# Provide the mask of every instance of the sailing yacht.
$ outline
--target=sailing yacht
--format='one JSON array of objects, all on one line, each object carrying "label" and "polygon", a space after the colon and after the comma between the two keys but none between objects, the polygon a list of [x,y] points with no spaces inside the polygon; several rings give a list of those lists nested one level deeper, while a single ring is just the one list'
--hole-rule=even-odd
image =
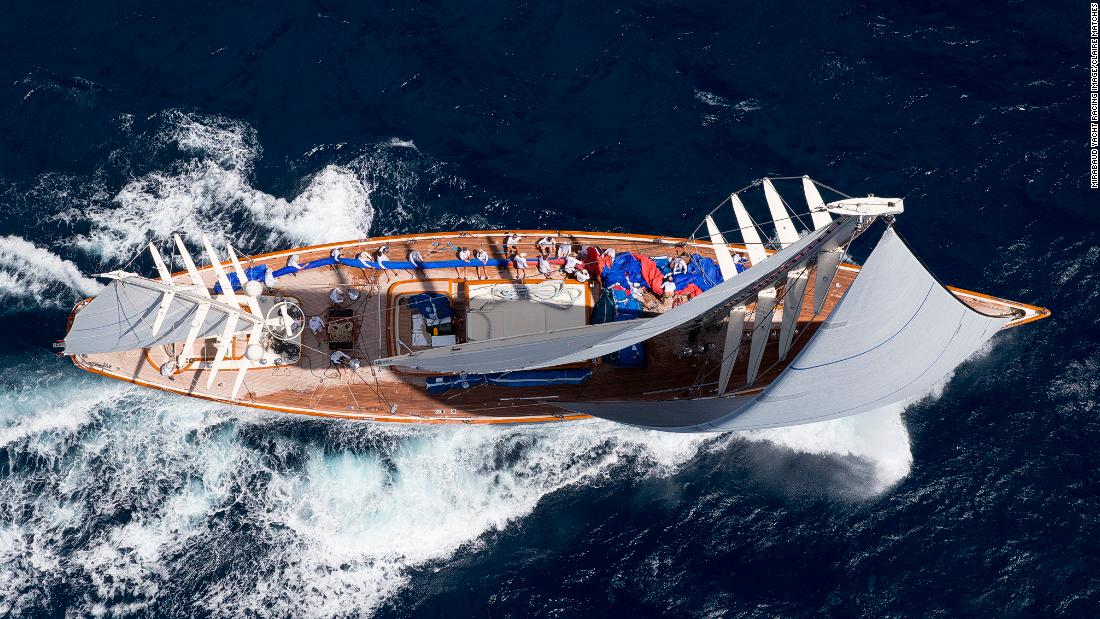
[{"label": "sailing yacht", "polygon": [[[176,394],[273,411],[367,421],[417,423],[530,423],[598,417],[636,426],[676,432],[715,432],[797,425],[852,415],[925,396],[998,333],[1050,316],[1044,308],[940,284],[897,232],[903,199],[849,196],[806,177],[763,178],[724,199],[686,239],[623,233],[544,230],[439,232],[364,239],[248,255],[227,244],[220,253],[206,236],[198,239],[205,266],[178,235],[169,249],[148,245],[155,277],[124,270],[101,274],[110,282],[98,296],[79,302],[71,313],[62,349],[81,370]],[[873,247],[862,265],[854,264],[849,252],[857,241]],[[796,190],[795,207],[778,192],[780,187]]]}]

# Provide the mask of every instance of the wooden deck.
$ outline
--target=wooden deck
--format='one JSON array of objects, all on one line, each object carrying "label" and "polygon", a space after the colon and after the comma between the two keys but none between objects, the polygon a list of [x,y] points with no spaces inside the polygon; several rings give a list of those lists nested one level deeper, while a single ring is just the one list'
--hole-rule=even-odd
[{"label": "wooden deck", "polygon": [[[292,366],[250,369],[237,401],[228,399],[236,371],[224,368],[208,390],[206,372],[194,362],[168,379],[158,369],[182,344],[148,350],[75,356],[74,363],[82,369],[149,387],[195,397],[284,412],[375,421],[431,423],[500,423],[539,422],[584,418],[553,407],[552,401],[631,400],[661,400],[714,394],[726,325],[713,321],[696,330],[676,329],[647,342],[647,368],[620,368],[595,360],[592,378],[584,385],[531,388],[481,386],[432,396],[425,391],[425,374],[371,366],[369,360],[398,354],[395,336],[411,329],[409,309],[398,301],[405,296],[426,290],[447,293],[460,311],[466,283],[455,269],[434,269],[421,277],[412,272],[362,269],[344,266],[314,268],[278,278],[275,289],[264,293],[297,298],[307,317],[324,314],[333,307],[328,295],[333,287],[359,290],[360,298],[341,307],[352,309],[356,340],[350,353],[364,362],[357,372],[331,366],[325,335],[304,330],[301,361]],[[272,269],[283,268],[289,256],[298,253],[301,263],[327,257],[335,246],[347,257],[388,244],[390,260],[403,261],[412,249],[419,250],[428,261],[454,259],[458,248],[484,249],[493,257],[503,257],[503,232],[460,232],[380,238],[281,251],[249,258],[245,267],[265,264]],[[519,250],[536,257],[535,240],[549,234],[578,248],[593,245],[650,256],[672,256],[683,251],[714,257],[710,243],[639,235],[553,231],[519,231],[525,236]],[[855,265],[843,265],[820,315],[814,316],[810,302],[801,311],[795,344],[786,361],[792,359],[830,312],[859,272]],[[1015,316],[1009,327],[1047,316],[1047,310],[952,288],[959,299],[984,313]],[[764,387],[782,371],[774,341],[782,315],[777,309],[772,336],[756,384],[744,389],[747,343],[732,374],[731,391],[750,394]],[[472,267],[467,270],[471,280],[511,280],[517,275],[509,268],[491,267],[478,279]],[[209,267],[200,270],[210,288],[215,276]],[[592,281],[588,303],[598,296],[598,283]],[[647,299],[655,312],[661,309],[656,297]],[[244,334],[235,343],[236,352],[244,349]],[[806,298],[814,295],[812,276]],[[180,273],[174,277],[188,284]]]}]

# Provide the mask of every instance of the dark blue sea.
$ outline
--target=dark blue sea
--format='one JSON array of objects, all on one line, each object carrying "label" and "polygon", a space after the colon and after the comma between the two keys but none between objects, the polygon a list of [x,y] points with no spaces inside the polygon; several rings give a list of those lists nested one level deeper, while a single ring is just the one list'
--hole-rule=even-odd
[{"label": "dark blue sea", "polygon": [[[116,2],[6,2],[0,31],[0,616],[449,617],[1098,616],[1100,592],[1100,193],[1088,189],[1088,4],[1083,2],[685,2]],[[125,266],[151,240],[207,233],[251,252],[389,233],[480,228],[569,228],[685,235],[731,191],[763,176],[806,174],[850,194],[903,196],[907,207],[897,226],[935,273],[950,284],[1052,308],[1053,318],[999,335],[937,392],[916,405],[785,430],[715,436],[663,435],[596,422],[526,428],[398,427],[300,418],[164,395],[80,372],[50,350],[73,303],[99,286],[92,274]]]}]

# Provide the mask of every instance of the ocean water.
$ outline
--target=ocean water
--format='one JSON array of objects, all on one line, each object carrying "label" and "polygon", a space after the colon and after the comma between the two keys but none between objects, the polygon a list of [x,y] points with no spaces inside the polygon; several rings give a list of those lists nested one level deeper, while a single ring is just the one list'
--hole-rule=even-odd
[{"label": "ocean water", "polygon": [[[0,358],[0,616],[554,616],[1090,616],[1100,603],[1100,456],[1100,276],[1100,194],[1087,190],[1087,3],[515,3],[192,3],[8,3],[0,24],[0,316],[6,326]],[[251,251],[399,232],[480,228],[578,228],[684,235],[726,194],[763,175],[809,175],[852,194],[901,195],[908,202],[898,227],[936,273],[951,284],[1051,307],[1053,318],[997,337],[930,397],[915,405],[799,428],[717,436],[666,435],[593,422],[526,428],[395,427],[299,418],[172,397],[82,373],[49,351],[73,302],[100,286],[91,274],[125,266],[149,239],[205,233]]]}]

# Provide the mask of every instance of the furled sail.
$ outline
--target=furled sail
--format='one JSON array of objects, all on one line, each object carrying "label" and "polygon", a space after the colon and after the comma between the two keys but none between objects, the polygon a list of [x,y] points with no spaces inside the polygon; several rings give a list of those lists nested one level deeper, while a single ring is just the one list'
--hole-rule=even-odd
[{"label": "furled sail", "polygon": [[859,219],[843,217],[828,227],[814,232],[774,254],[767,260],[714,287],[692,300],[654,318],[589,326],[518,337],[490,340],[422,351],[376,360],[376,365],[398,365],[430,371],[484,373],[542,368],[588,360],[646,340],[700,317],[724,305],[737,304],[755,295],[759,290],[770,286],[831,238],[852,235]]},{"label": "furled sail", "polygon": [[[237,322],[237,331],[248,330],[256,319],[223,303],[213,301],[183,287],[175,286],[129,274],[120,275],[89,303],[76,314],[71,328],[65,338],[65,354],[88,354],[132,350],[185,341],[204,304],[210,305],[197,329],[198,339],[212,337],[223,332],[229,314],[241,314],[244,319]],[[153,328],[166,291],[173,293],[156,332]]]},{"label": "furled sail", "polygon": [[650,428],[684,432],[744,430],[795,425],[850,416],[892,404],[908,402],[929,392],[1011,319],[978,313],[950,293],[930,274],[893,230],[889,227],[842,301],[790,366],[756,398],[740,397],[677,401],[570,403],[557,404],[568,410]]}]

